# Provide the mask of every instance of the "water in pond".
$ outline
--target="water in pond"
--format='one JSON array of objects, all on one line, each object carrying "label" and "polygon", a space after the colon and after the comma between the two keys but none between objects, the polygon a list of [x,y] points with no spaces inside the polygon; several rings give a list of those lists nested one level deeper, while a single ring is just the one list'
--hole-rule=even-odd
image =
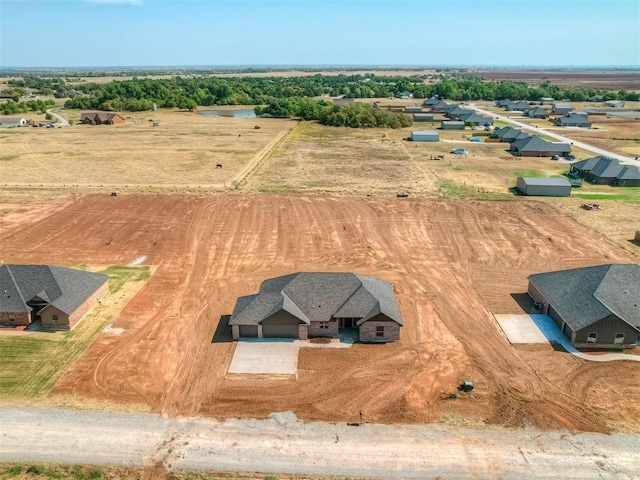
[{"label": "water in pond", "polygon": [[256,118],[256,115],[253,109],[236,109],[234,110],[205,110],[201,111],[201,115],[206,116],[221,116],[225,117],[246,118]]}]

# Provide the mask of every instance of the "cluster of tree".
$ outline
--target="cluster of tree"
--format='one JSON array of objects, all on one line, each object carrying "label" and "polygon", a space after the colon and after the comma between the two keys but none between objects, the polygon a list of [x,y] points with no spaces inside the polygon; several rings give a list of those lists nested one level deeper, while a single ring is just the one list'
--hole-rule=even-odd
[{"label": "cluster of tree", "polygon": [[11,79],[7,82],[10,87],[18,88],[22,90],[24,95],[24,89],[28,88],[34,93],[38,95],[53,95],[57,98],[62,98],[73,97],[76,91],[68,87],[64,79],[64,78],[58,76],[46,77],[34,75],[28,75],[20,79]]},{"label": "cluster of tree", "polygon": [[10,115],[29,112],[39,112],[44,114],[48,108],[50,108],[55,105],[54,101],[50,100],[43,101],[39,100],[31,100],[23,102],[15,102],[11,101],[2,103],[0,105],[0,112],[5,115]]},{"label": "cluster of tree", "polygon": [[[594,95],[603,95],[605,99],[638,100],[640,96],[638,92],[608,91],[578,87],[561,87],[545,82],[536,87],[514,81],[489,81],[473,76],[446,77],[435,83],[424,83],[425,76],[377,76],[373,74],[335,75],[318,75],[294,77],[233,77],[229,78],[209,77],[185,78],[179,76],[169,79],[134,79],[126,81],[114,81],[106,84],[86,83],[74,87],[80,94],[67,101],[65,106],[69,108],[137,111],[150,109],[153,102],[159,107],[174,107],[193,109],[199,106],[224,105],[274,105],[275,100],[297,97],[344,96],[352,98],[384,98],[410,91],[416,99],[437,95],[441,98],[460,101],[475,100],[493,100],[507,98],[514,100],[538,100],[543,97],[583,101]],[[43,84],[38,85],[40,91],[57,86],[61,88],[65,86],[64,79],[48,79],[52,82],[50,88]],[[34,84],[31,79],[24,84]]]},{"label": "cluster of tree", "polygon": [[256,115],[268,115],[278,117],[295,117],[307,120],[317,120],[323,125],[357,128],[398,128],[411,126],[413,122],[409,116],[380,110],[367,103],[355,103],[345,106],[334,105],[329,102],[301,97],[276,99],[266,107],[255,107]]}]

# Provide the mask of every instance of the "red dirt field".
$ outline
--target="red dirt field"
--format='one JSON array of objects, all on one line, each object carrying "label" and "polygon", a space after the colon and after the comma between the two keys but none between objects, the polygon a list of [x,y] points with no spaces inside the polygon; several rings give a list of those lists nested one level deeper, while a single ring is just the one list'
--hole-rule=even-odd
[{"label": "red dirt field", "polygon": [[640,76],[637,71],[591,71],[561,70],[528,70],[491,69],[487,70],[473,70],[472,73],[488,80],[506,80],[521,81],[531,85],[538,85],[546,80],[550,81],[553,85],[614,90],[640,90]]},{"label": "red dirt field", "polygon": [[[12,225],[0,233],[4,261],[62,264],[127,264],[143,254],[158,270],[112,325],[124,333],[103,333],[58,383],[51,395],[75,396],[79,406],[85,397],[131,405],[147,404],[151,410],[172,415],[210,415],[220,417],[263,417],[274,411],[290,410],[307,420],[354,421],[362,409],[366,420],[387,423],[444,421],[600,431],[640,431],[640,370],[634,362],[590,363],[546,346],[514,348],[508,344],[489,312],[505,313],[522,311],[511,295],[525,292],[528,273],[615,261],[631,261],[627,254],[544,203],[529,201],[498,202],[249,195],[191,196],[95,195],[82,198],[26,226]],[[217,328],[221,318],[231,313],[237,296],[255,292],[264,278],[302,270],[319,271],[354,271],[383,278],[394,284],[405,323],[400,342],[384,345],[357,345],[350,349],[300,349],[298,380],[225,376],[234,348],[227,328]],[[466,378],[473,379],[477,387],[471,396],[450,400],[442,398]]]}]

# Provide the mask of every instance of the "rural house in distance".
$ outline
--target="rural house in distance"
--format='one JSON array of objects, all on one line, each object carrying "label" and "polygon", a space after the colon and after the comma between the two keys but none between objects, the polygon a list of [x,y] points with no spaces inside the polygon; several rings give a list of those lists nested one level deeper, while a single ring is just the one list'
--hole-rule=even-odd
[{"label": "rural house in distance", "polygon": [[85,314],[108,293],[108,277],[103,274],[87,272],[73,269],[44,265],[2,265],[0,269],[0,326],[27,326],[40,319],[44,329],[57,330],[71,330]]},{"label": "rural house in distance", "polygon": [[310,337],[324,337],[337,338],[341,329],[357,329],[360,342],[387,342],[399,340],[400,327],[403,323],[392,285],[388,282],[364,275],[349,273],[312,273],[302,272],[266,280],[261,285],[258,294],[238,298],[229,322],[234,340],[244,337],[265,338],[297,338],[305,340]]},{"label": "rural house in distance", "polygon": [[125,119],[118,114],[111,112],[83,112],[80,119],[80,123],[84,124],[97,125],[117,125],[125,123]]},{"label": "rural house in distance", "polygon": [[633,264],[608,264],[597,266],[529,275],[528,295],[542,308],[543,312],[552,318],[566,337],[570,340],[572,345],[578,348],[630,348],[635,346],[640,330],[640,266]]}]

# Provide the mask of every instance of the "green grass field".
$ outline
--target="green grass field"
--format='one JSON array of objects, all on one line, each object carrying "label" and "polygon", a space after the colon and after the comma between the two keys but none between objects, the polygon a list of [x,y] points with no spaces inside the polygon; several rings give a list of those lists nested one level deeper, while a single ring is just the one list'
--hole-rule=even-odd
[{"label": "green grass field", "polygon": [[[103,304],[95,306],[72,331],[48,333],[40,332],[32,332],[22,335],[6,335],[0,337],[0,357],[2,364],[0,371],[0,400],[12,398],[32,399],[46,395],[62,375],[89,346],[102,331],[113,319],[115,315],[110,307],[111,301],[108,296]],[[127,283],[146,281],[150,276],[150,267],[135,267],[111,266],[100,272],[108,275],[110,296],[116,295]]]}]

